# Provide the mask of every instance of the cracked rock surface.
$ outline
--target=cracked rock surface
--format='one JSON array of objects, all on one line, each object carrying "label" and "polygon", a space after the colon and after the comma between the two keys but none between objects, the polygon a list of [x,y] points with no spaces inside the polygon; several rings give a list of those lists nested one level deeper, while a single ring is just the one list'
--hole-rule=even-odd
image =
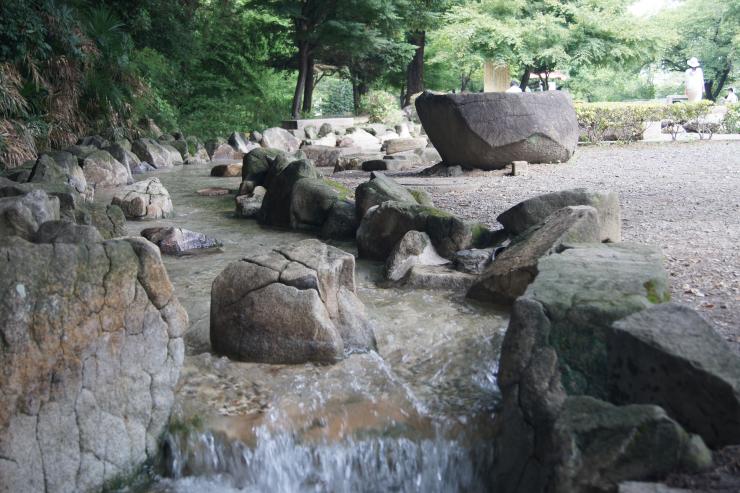
[{"label": "cracked rock surface", "polygon": [[0,239],[0,378],[0,491],[78,492],[99,489],[106,481],[129,474],[157,451],[157,440],[169,416],[184,352],[182,334],[188,323],[187,314],[176,298],[156,247],[143,239],[131,238],[84,244],[32,244],[17,236]]},{"label": "cracked rock surface", "polygon": [[214,351],[239,360],[272,363],[335,362],[351,352],[364,351],[376,348],[374,332],[363,305],[355,293],[354,256],[316,240],[305,240],[300,242],[232,263],[214,280],[211,297],[211,318],[210,337]]},{"label": "cracked rock surface", "polygon": [[135,183],[124,188],[113,196],[112,204],[117,205],[122,209],[126,218],[133,219],[156,219],[170,217],[173,213],[173,208],[169,193],[161,183],[159,178],[150,178]]}]

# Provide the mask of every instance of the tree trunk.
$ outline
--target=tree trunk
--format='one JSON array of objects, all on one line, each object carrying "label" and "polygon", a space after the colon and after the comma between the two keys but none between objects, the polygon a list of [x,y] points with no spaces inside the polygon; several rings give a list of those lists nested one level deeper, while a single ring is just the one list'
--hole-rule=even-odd
[{"label": "tree trunk", "polygon": [[308,59],[308,49],[307,42],[303,41],[299,41],[299,70],[298,77],[292,103],[291,115],[294,119],[298,119],[300,115],[302,97],[306,83]]},{"label": "tree trunk", "polygon": [[303,102],[302,111],[305,113],[310,113],[312,109],[312,98],[315,85],[314,74],[314,58],[312,53],[307,58],[307,64]]},{"label": "tree trunk", "polygon": [[730,62],[727,67],[723,70],[718,79],[717,84],[712,93],[707,92],[707,97],[710,97],[711,101],[716,101],[720,96],[723,88],[732,69],[732,65]]},{"label": "tree trunk", "polygon": [[425,31],[420,31],[409,34],[409,42],[417,47],[413,58],[407,68],[407,84],[406,93],[403,106],[409,105],[411,100],[411,96],[424,90],[424,59],[425,37]]},{"label": "tree trunk", "polygon": [[354,115],[358,115],[360,111],[360,103],[361,99],[360,90],[358,83],[352,77],[353,104],[354,110]]},{"label": "tree trunk", "polygon": [[462,93],[466,91],[469,83],[470,81],[470,76],[464,73],[462,74],[461,75],[461,79],[460,92]]},{"label": "tree trunk", "polygon": [[523,92],[526,91],[530,78],[530,71],[531,71],[530,67],[525,67],[520,82],[520,88]]}]

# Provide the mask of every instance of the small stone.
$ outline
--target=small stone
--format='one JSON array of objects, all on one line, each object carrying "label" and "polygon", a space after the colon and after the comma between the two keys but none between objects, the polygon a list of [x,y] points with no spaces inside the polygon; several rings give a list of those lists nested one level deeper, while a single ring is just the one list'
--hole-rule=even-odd
[{"label": "small stone", "polygon": [[222,196],[227,195],[231,192],[229,189],[217,187],[208,187],[210,188],[199,189],[197,192],[198,195],[205,196]]},{"label": "small stone", "polygon": [[528,171],[528,161],[514,161],[511,166],[512,170],[511,175],[516,176],[526,175]]}]

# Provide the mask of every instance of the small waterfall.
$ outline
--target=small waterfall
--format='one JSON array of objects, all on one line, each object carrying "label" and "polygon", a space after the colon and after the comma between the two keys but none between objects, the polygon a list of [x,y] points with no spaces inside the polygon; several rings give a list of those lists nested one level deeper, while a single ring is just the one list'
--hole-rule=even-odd
[{"label": "small waterfall", "polygon": [[485,491],[485,473],[492,457],[492,451],[483,444],[472,448],[464,447],[457,441],[441,437],[419,439],[391,436],[354,437],[340,442],[299,443],[290,433],[271,433],[264,426],[256,430],[256,445],[251,447],[217,432],[183,432],[167,435],[163,447],[163,464],[169,479],[162,481],[165,491],[195,491],[199,489],[193,481],[207,479],[208,488],[218,484],[222,487],[244,492],[272,492],[277,493],[308,492],[426,492]]}]

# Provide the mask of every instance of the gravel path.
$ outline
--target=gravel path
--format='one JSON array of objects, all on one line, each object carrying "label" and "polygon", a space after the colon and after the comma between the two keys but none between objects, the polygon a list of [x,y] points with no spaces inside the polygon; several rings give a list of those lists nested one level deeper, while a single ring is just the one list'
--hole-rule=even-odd
[{"label": "gravel path", "polygon": [[[506,170],[486,172],[474,171],[457,178],[422,178],[413,173],[388,173],[405,185],[422,187],[431,193],[437,206],[453,212],[466,219],[480,221],[497,228],[496,216],[520,201],[539,194],[578,187],[619,192],[623,218],[623,240],[658,245],[664,253],[671,282],[672,299],[696,309],[715,324],[722,335],[740,351],[740,141],[709,141],[708,142],[582,146],[570,162],[558,165],[529,165],[528,175],[512,177]],[[345,172],[332,176],[353,187],[366,180],[368,173]]]}]

